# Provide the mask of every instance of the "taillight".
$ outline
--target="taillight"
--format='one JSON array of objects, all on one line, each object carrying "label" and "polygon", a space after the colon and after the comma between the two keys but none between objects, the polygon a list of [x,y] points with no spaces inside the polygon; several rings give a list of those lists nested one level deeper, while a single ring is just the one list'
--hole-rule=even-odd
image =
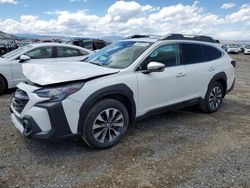
[{"label": "taillight", "polygon": [[236,61],[232,60],[234,61],[231,61],[231,64],[234,66],[232,67],[236,67]]}]

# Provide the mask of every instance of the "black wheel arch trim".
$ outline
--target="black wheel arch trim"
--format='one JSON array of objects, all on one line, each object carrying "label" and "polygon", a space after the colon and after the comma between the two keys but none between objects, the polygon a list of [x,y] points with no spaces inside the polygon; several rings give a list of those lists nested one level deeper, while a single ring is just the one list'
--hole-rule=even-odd
[{"label": "black wheel arch trim", "polygon": [[5,84],[5,89],[8,89],[9,84],[8,81],[4,75],[0,73],[0,77],[4,80]]},{"label": "black wheel arch trim", "polygon": [[227,77],[225,72],[220,72],[216,74],[215,74],[210,81],[207,87],[207,90],[211,84],[220,79],[223,79],[225,82],[225,88],[223,88],[224,90],[224,96],[226,94],[227,90]]},{"label": "black wheel arch trim", "polygon": [[[120,95],[125,97],[129,100],[131,107],[130,111],[128,108],[129,118],[129,122],[133,122],[135,118],[136,114],[136,107],[134,99],[134,94],[133,92],[127,85],[123,84],[116,84],[114,85],[108,86],[96,91],[87,98],[82,105],[79,112],[79,116],[78,129],[78,133],[83,133],[83,126],[84,124],[89,111],[93,106],[93,105],[101,99],[107,97],[111,95]],[[124,104],[125,106],[128,104]]]}]

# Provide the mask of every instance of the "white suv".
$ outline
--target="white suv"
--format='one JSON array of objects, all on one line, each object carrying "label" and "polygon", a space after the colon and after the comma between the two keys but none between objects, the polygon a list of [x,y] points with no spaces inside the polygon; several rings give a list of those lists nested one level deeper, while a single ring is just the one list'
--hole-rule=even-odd
[{"label": "white suv", "polygon": [[153,113],[198,104],[204,112],[214,112],[218,110],[226,94],[233,89],[235,77],[234,72],[235,63],[225,51],[210,37],[198,36],[193,37],[173,34],[156,39],[148,37],[144,38],[132,38],[117,42],[101,50],[85,59],[86,63],[68,63],[45,65],[37,65],[27,64],[23,65],[24,74],[28,77],[30,83],[20,83],[11,104],[11,118],[13,122],[23,135],[32,138],[46,139],[57,138],[64,138],[74,136],[81,136],[88,145],[97,148],[108,148],[118,143],[125,134],[129,125],[135,120],[149,115]]}]

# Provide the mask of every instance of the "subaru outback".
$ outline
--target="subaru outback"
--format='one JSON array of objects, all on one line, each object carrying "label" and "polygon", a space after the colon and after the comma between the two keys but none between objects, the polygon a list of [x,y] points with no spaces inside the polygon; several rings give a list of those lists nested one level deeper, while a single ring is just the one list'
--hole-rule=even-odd
[{"label": "subaru outback", "polygon": [[67,138],[73,136],[80,136],[89,146],[102,149],[110,147],[118,143],[125,135],[129,126],[132,122],[157,112],[195,105],[199,105],[201,110],[208,113],[216,112],[220,107],[226,94],[233,89],[235,78],[234,71],[236,64],[213,38],[205,36],[190,36],[178,34],[172,34],[167,36],[157,37],[133,37],[114,43],[87,57],[83,62],[55,64],[23,64],[23,72],[30,81],[26,83],[19,83],[11,104],[11,119],[17,129],[28,138],[49,139]]}]

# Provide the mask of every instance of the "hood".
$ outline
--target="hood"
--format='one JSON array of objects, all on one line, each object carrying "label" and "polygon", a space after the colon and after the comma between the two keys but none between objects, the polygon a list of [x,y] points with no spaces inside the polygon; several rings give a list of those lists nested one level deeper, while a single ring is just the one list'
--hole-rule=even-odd
[{"label": "hood", "polygon": [[115,73],[119,72],[119,69],[117,69],[107,68],[92,64],[84,62],[73,62],[53,63],[48,63],[38,64],[34,63],[27,63],[22,65],[23,73],[31,82],[44,86],[45,85],[55,84],[60,83],[72,81],[82,80],[89,79],[94,77],[106,75]]}]

